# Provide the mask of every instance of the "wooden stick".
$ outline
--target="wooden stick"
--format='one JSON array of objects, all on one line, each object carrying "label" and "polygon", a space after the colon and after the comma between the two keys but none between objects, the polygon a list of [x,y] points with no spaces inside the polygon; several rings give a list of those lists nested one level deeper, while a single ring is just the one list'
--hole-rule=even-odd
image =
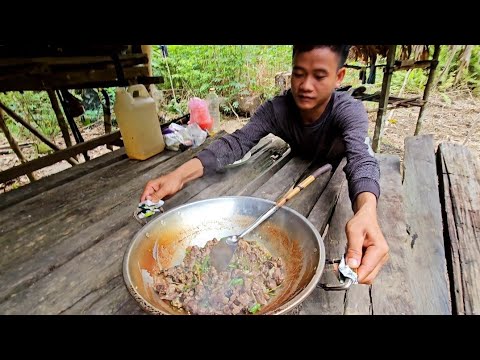
[{"label": "wooden stick", "polygon": [[[26,142],[18,144],[19,147],[22,148],[20,147],[25,147],[29,146],[33,144],[32,142]],[[4,145],[2,146],[0,146],[0,151],[3,150],[10,150],[11,148],[10,146]]]},{"label": "wooden stick", "polygon": [[414,135],[418,135],[421,129],[424,117],[424,114],[428,99],[431,87],[432,87],[435,75],[437,64],[438,66],[438,59],[440,51],[440,45],[435,45],[431,68],[430,69],[429,74],[425,88],[423,97],[424,103],[420,108],[419,114]]},{"label": "wooden stick", "polygon": [[[27,161],[24,157],[17,143],[14,138],[11,134],[5,122],[2,109],[0,109],[0,128],[4,133],[11,147],[16,154],[22,164],[27,163]],[[32,172],[28,172],[27,175],[30,181],[32,182],[36,180],[35,176]]]},{"label": "wooden stick", "polygon": [[[36,129],[34,128],[18,115],[10,109],[0,101],[0,109],[3,109],[11,118],[24,126],[28,129],[36,136],[52,149],[56,151],[60,151],[60,148],[49,140],[42,134]],[[73,165],[77,165],[78,163],[76,160],[72,159],[67,159],[68,162]]]},{"label": "wooden stick", "polygon": [[380,148],[381,138],[382,133],[385,120],[385,115],[386,109],[388,105],[388,101],[390,89],[390,85],[393,71],[393,66],[395,59],[395,54],[397,45],[390,45],[387,56],[387,63],[383,80],[381,93],[374,134],[372,147],[374,152],[378,152]]},{"label": "wooden stick", "polygon": [[[110,100],[107,92],[105,89],[101,89],[101,92],[104,98],[105,102],[106,103],[102,103],[102,107],[104,116],[104,121],[105,133],[107,134],[111,133],[111,119]],[[108,144],[107,147],[109,150],[113,150],[113,146],[110,144]]]},{"label": "wooden stick", "polygon": [[51,102],[52,106],[53,109],[56,115],[59,125],[60,128],[67,147],[71,147],[72,145],[70,135],[68,130],[68,126],[59,105],[59,103],[55,93],[53,89],[48,89],[47,92]]}]

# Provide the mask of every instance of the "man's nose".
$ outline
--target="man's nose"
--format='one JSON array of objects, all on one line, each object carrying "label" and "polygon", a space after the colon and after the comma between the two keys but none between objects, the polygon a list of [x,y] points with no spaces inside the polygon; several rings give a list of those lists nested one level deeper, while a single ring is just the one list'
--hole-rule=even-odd
[{"label": "man's nose", "polygon": [[311,77],[307,76],[304,80],[300,85],[301,90],[306,91],[311,91],[313,88],[313,83]]}]

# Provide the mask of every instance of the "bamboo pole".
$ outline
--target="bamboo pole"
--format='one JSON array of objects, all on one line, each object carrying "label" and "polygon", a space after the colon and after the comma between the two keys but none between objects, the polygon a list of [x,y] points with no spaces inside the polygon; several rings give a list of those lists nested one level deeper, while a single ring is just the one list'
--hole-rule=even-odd
[{"label": "bamboo pole", "polygon": [[390,45],[387,56],[387,62],[383,79],[381,93],[379,101],[379,106],[378,110],[373,141],[372,147],[374,152],[378,152],[380,148],[381,139],[381,135],[383,132],[383,128],[385,120],[385,113],[387,109],[390,89],[391,80],[394,69],[395,54],[397,45]]},{"label": "bamboo pole", "polygon": [[424,117],[424,113],[426,108],[429,95],[433,82],[435,76],[436,68],[438,64],[438,59],[440,51],[440,45],[435,45],[434,52],[428,78],[426,83],[423,97],[424,103],[420,108],[419,114],[414,135],[418,135],[420,133]]},{"label": "bamboo pole", "polygon": [[68,130],[68,126],[59,105],[59,103],[55,93],[53,89],[48,89],[47,92],[54,111],[56,115],[62,134],[63,137],[65,141],[66,147],[71,147],[72,145],[70,135]]},{"label": "bamboo pole", "polygon": [[[1,108],[0,109],[0,128],[3,132],[13,151],[15,152],[21,163],[26,163],[27,161],[24,157],[17,143],[14,138],[11,134],[7,126],[3,116],[3,112]],[[30,172],[26,174],[30,181],[31,182],[35,181],[36,179],[33,173],[34,172]]]},{"label": "bamboo pole", "polygon": [[[47,145],[51,148],[56,151],[60,150],[60,148],[48,139],[36,129],[31,126],[31,125],[18,115],[10,109],[0,101],[0,109],[3,109],[11,118],[24,126]],[[77,165],[78,163],[76,160],[72,159],[67,159],[68,162],[73,165]]]}]

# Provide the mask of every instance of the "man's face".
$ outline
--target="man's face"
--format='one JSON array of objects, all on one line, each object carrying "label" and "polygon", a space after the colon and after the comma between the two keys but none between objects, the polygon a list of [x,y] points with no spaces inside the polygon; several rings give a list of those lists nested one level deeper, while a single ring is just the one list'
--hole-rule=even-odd
[{"label": "man's face", "polygon": [[339,60],[339,56],[327,47],[322,48],[316,48],[310,51],[298,53],[294,56],[291,83],[292,94],[295,101],[300,110],[306,112],[314,112],[320,109],[323,111],[324,107],[321,107],[329,100],[330,96],[336,87],[339,87],[345,74],[345,68],[338,69]]}]

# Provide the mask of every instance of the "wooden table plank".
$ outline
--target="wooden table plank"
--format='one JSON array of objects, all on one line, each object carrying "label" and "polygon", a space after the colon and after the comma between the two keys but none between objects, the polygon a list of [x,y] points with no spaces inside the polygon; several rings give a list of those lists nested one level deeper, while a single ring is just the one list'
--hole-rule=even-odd
[{"label": "wooden table plank", "polygon": [[335,170],[326,188],[321,195],[308,217],[308,218],[321,234],[323,235],[327,224],[331,217],[340,195],[340,192],[345,185],[347,187],[345,175],[343,169],[346,164],[346,157],[339,164]]},{"label": "wooden table plank", "polygon": [[[345,239],[345,222],[348,221],[347,216],[350,216],[344,211],[345,207],[343,203],[348,197],[347,183],[342,170],[343,177],[340,182],[341,186],[338,200],[325,238],[324,237],[325,252],[326,260],[340,259],[345,251],[346,240]],[[340,315],[344,314],[344,309],[345,291],[326,291],[320,288],[316,288],[302,304],[302,308],[299,314],[318,315],[323,315],[327,314]],[[329,266],[326,265],[319,283],[338,284],[338,280],[331,265]]]},{"label": "wooden table plank", "polygon": [[406,228],[403,193],[400,171],[400,161],[399,156],[378,154],[376,156],[379,162],[381,175],[380,180],[381,193],[377,210],[379,224],[390,248],[390,257],[371,286],[371,294],[373,306],[373,315],[398,314],[414,314],[415,310],[413,298],[410,288],[407,274],[410,261],[407,248],[410,243]]},{"label": "wooden table plank", "polygon": [[276,201],[293,186],[301,175],[306,172],[311,162],[311,161],[304,160],[297,157],[294,157],[284,166],[270,179],[255,191],[252,195],[256,197],[262,198],[267,200]]},{"label": "wooden table plank", "polygon": [[[126,225],[112,233],[103,240],[98,242],[76,256],[26,288],[9,296],[6,300],[0,302],[0,313],[5,314],[58,314],[66,311],[93,292],[105,286],[115,277],[122,273],[122,260],[128,245],[132,238],[132,234],[139,230],[141,226],[131,218]],[[125,294],[129,295],[126,287]]]},{"label": "wooden table plank", "polygon": [[146,315],[147,313],[140,307],[138,303],[128,292],[122,275],[118,275],[111,280],[104,286],[96,291],[89,294],[62,313],[63,314],[81,314],[104,315],[117,314],[140,315]]},{"label": "wooden table plank", "polygon": [[431,315],[438,314],[451,314],[451,309],[448,278],[445,253],[441,208],[438,188],[438,184],[433,135],[424,135],[405,138],[404,177],[403,186],[404,190],[407,226],[410,237],[410,244],[407,248],[411,253],[411,264],[408,269],[409,271],[410,285],[415,302],[415,313]]},{"label": "wooden table plank", "polygon": [[[18,177],[55,164],[63,160],[72,161],[67,159],[69,159],[81,153],[85,153],[89,150],[94,149],[99,146],[112,143],[121,138],[120,130],[115,132],[98,137],[72,146],[64,149],[58,150],[48,155],[43,156],[0,172],[0,183],[2,183]],[[28,124],[24,122],[24,126]]]},{"label": "wooden table plank", "polygon": [[439,161],[441,196],[444,206],[444,218],[447,229],[446,233],[447,241],[450,245],[450,251],[448,261],[450,262],[452,286],[454,290],[452,296],[453,312],[459,314],[480,314],[480,249],[479,245],[480,237],[480,165],[467,147],[451,143],[442,143],[439,147],[438,155]]},{"label": "wooden table plank", "polygon": [[81,177],[97,170],[101,168],[122,160],[126,159],[125,148],[121,148],[119,149],[78,165],[68,171],[62,171],[40,179],[32,183],[27,184],[22,187],[16,189],[2,194],[0,196],[0,210],[10,207],[22,201],[33,197],[55,187],[62,185],[68,182]]}]

